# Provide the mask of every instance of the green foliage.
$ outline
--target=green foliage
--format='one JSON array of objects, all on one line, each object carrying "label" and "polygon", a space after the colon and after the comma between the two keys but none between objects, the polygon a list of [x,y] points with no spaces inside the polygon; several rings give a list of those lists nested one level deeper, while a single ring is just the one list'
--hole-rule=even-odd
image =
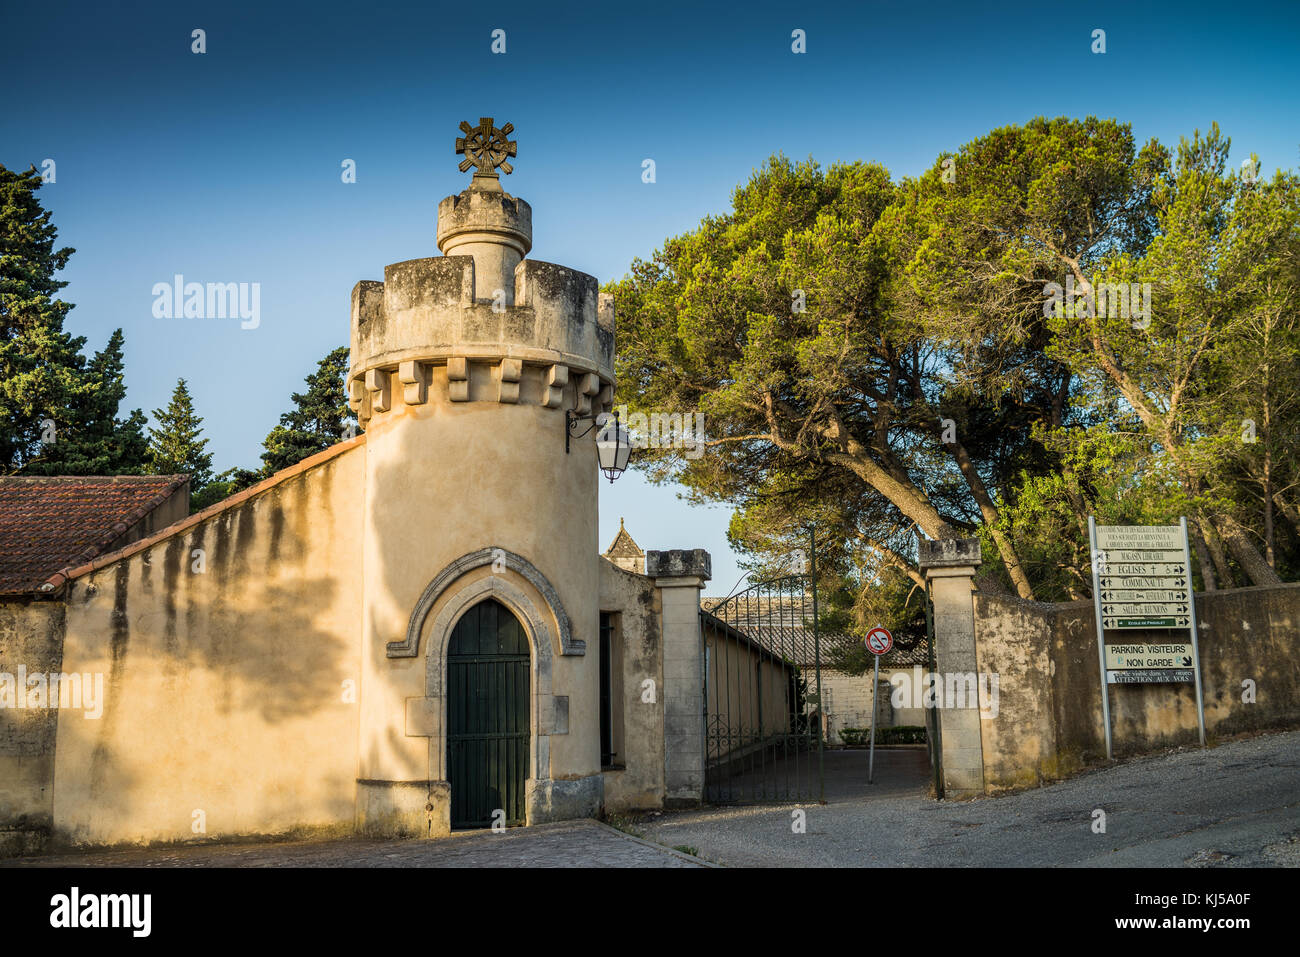
[{"label": "green foliage", "polygon": [[[892,726],[875,728],[876,742],[877,746],[916,744],[925,744],[927,740],[927,728],[920,726]],[[871,741],[871,728],[841,728],[837,733],[845,745],[853,747],[867,747]]]},{"label": "green foliage", "polygon": [[[756,577],[776,575],[813,525],[818,529],[824,629],[856,636],[876,622],[911,636],[919,629],[914,537],[979,536],[984,556],[978,587],[1049,600],[1081,599],[1092,593],[1086,518],[1106,524],[1166,524],[1190,516],[1203,583],[1267,582],[1300,568],[1300,436],[1292,424],[1300,407],[1299,192],[1294,173],[1249,183],[1225,171],[1229,144],[1216,127],[1171,151],[1153,140],[1139,148],[1127,123],[1044,118],[995,130],[942,157],[921,177],[894,183],[880,166],[858,163],[822,168],[774,156],[732,195],[732,209],[673,239],[611,286],[620,309],[619,396],[635,414],[704,412],[709,439],[705,456],[690,460],[675,448],[646,449],[633,462],[655,481],[679,480],[693,499],[733,505],[729,539]],[[1085,299],[1046,310],[1047,291],[1068,281],[1085,293],[1119,284],[1140,287],[1129,314]],[[1141,288],[1150,288],[1153,315],[1143,323]]]},{"label": "green foliage", "polygon": [[66,265],[74,249],[56,247],[57,232],[35,194],[42,182],[34,168],[19,174],[0,166],[0,472],[35,474],[108,474],[141,472],[145,463],[144,415],[138,410],[119,420],[117,411],[126,391],[123,379],[123,337],[120,329],[112,333],[104,350],[87,359],[82,353],[86,339],[66,333],[63,322],[72,305],[54,297],[67,284],[53,277]]},{"label": "green foliage", "polygon": [[291,466],[361,431],[347,402],[345,390],[349,351],[347,347],[340,347],[327,354],[318,364],[317,370],[306,378],[306,392],[292,394],[293,409],[281,415],[279,424],[268,434],[264,443],[262,475],[268,475]]},{"label": "green foliage", "polygon": [[185,379],[181,378],[177,383],[168,406],[164,409],[153,410],[153,416],[158,428],[150,428],[149,462],[150,470],[156,474],[188,474],[191,478],[191,506],[200,509],[207,501],[203,492],[212,479],[212,455],[206,451],[208,440],[200,437],[203,419],[196,414]]}]

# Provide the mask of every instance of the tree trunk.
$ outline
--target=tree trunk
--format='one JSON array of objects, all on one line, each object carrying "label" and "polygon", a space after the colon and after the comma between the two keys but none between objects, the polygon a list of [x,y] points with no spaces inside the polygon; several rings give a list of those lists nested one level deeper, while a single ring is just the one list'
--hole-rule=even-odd
[{"label": "tree trunk", "polygon": [[1295,529],[1297,535],[1300,535],[1300,511],[1293,505],[1287,502],[1285,498],[1280,491],[1275,491],[1272,496],[1272,499],[1278,508]]},{"label": "tree trunk", "polygon": [[1265,561],[1258,550],[1249,539],[1245,530],[1231,515],[1220,516],[1217,524],[1226,545],[1253,585],[1281,584],[1281,579],[1277,574]]},{"label": "tree trunk", "polygon": [[1208,592],[1217,590],[1217,582],[1210,555],[1203,536],[1197,523],[1189,523],[1189,534],[1196,554],[1202,577],[1203,589]]},{"label": "tree trunk", "polygon": [[1007,535],[999,528],[1000,514],[963,446],[957,442],[949,442],[948,447],[954,456],[980,510],[982,519],[992,538],[1019,597],[1030,600],[1034,599],[1032,586],[1013,545]]},{"label": "tree trunk", "polygon": [[1225,588],[1232,588],[1235,583],[1234,578],[1223,549],[1223,544],[1216,531],[1212,522],[1201,516],[1199,523],[1201,527],[1216,570],[1219,584]]}]

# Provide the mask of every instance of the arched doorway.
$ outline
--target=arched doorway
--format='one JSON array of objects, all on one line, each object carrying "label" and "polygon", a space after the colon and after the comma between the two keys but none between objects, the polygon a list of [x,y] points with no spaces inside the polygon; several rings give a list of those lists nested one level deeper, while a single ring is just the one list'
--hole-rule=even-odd
[{"label": "arched doorway", "polygon": [[447,660],[447,771],[451,794],[451,827],[456,828],[489,827],[504,812],[506,825],[525,823],[525,782],[529,775],[530,713],[530,659],[528,639],[518,619],[505,605],[490,597],[469,608],[456,624],[449,642]]}]

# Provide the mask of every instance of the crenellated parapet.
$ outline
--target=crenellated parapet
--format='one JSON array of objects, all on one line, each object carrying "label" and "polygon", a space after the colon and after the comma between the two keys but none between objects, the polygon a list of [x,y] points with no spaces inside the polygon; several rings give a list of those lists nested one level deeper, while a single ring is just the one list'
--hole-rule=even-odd
[{"label": "crenellated parapet", "polygon": [[531,246],[531,213],[526,203],[502,192],[495,180],[476,176],[468,190],[439,204],[438,244],[446,255],[388,265],[383,282],[358,282],[352,293],[351,356],[348,385],[350,405],[363,423],[400,403],[416,406],[430,401],[528,403],[556,409],[571,408],[583,414],[613,407],[614,297],[600,293],[595,277],[560,265],[521,258]]}]

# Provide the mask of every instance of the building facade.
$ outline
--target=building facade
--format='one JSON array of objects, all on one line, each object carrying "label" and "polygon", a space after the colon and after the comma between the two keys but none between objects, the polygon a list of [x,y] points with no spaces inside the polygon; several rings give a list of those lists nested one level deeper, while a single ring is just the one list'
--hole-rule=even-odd
[{"label": "building facade", "polygon": [[[468,188],[438,205],[437,256],[391,264],[380,281],[360,281],[352,292],[349,399],[366,431],[214,506],[124,545],[42,570],[39,580],[0,598],[0,675],[24,672],[102,677],[98,715],[72,706],[0,709],[0,764],[16,773],[0,795],[0,850],[310,832],[439,837],[454,828],[539,822],[699,800],[702,783],[698,593],[710,574],[707,552],[649,552],[637,568],[599,555],[594,417],[613,404],[614,303],[588,274],[531,258],[531,207],[503,190],[492,156],[482,153]],[[495,142],[503,139],[487,119],[476,132]],[[10,691],[28,701],[27,677]]]}]

